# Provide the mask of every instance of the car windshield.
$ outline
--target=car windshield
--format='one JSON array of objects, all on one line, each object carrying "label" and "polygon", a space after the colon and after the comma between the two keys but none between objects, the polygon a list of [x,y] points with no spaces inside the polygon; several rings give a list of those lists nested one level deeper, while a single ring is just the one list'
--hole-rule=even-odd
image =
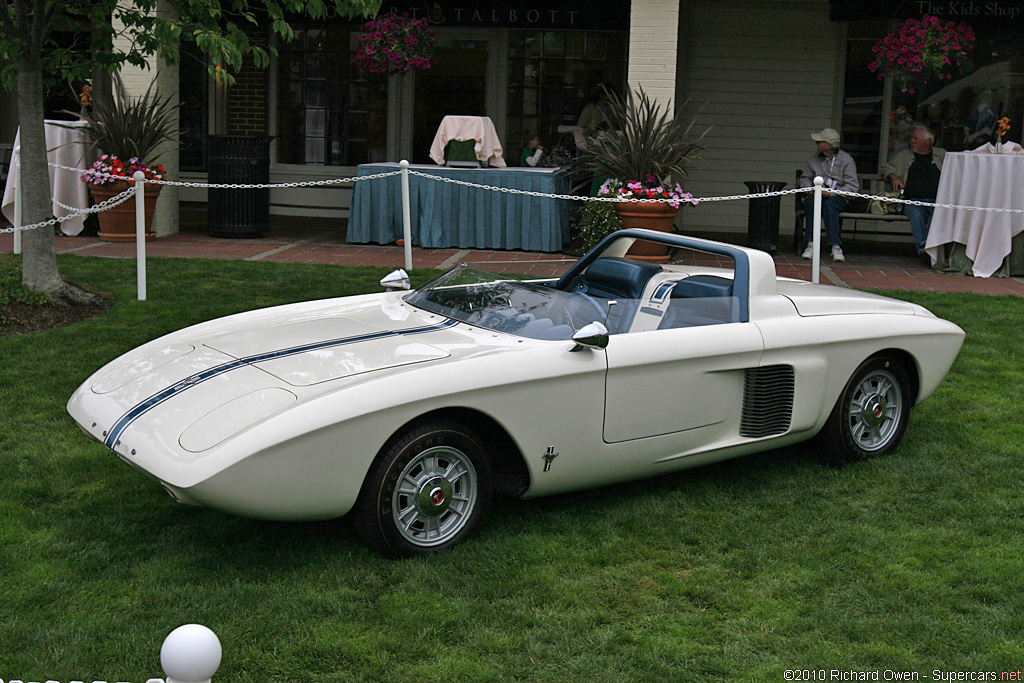
[{"label": "car windshield", "polygon": [[464,264],[456,267],[407,296],[405,301],[418,308],[491,330],[534,339],[569,340],[575,331],[592,322],[603,320],[605,315],[590,298],[580,294],[561,291],[541,282],[516,280],[474,269]]}]

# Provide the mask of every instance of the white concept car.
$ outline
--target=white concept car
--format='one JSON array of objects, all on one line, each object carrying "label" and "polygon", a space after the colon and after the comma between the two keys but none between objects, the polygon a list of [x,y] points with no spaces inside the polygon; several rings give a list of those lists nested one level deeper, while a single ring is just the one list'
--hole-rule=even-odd
[{"label": "white concept car", "polygon": [[[158,480],[175,500],[252,517],[279,520],[315,520],[349,515],[368,545],[387,555],[406,556],[449,548],[477,529],[495,491],[528,498],[652,476],[819,437],[817,445],[826,461],[843,462],[888,453],[900,444],[912,406],[928,397],[941,382],[960,350],[964,331],[917,305],[853,290],[776,277],[772,257],[757,250],[641,229],[613,233],[556,280],[518,280],[459,266],[420,288],[286,305],[213,320],[166,335],[115,359],[90,377],[71,397],[67,410],[84,430],[124,460]],[[661,243],[676,255],[671,265],[632,259],[626,251],[638,240]]]}]

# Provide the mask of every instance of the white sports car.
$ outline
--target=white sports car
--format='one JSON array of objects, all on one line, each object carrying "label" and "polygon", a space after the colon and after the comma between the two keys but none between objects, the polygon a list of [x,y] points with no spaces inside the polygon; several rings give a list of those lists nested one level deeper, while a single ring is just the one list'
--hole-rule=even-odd
[{"label": "white sports car", "polygon": [[[645,230],[624,230],[610,236],[557,279],[522,281],[459,266],[421,288],[279,306],[209,321],[154,340],[109,363],[86,381],[69,400],[68,411],[83,429],[120,457],[158,480],[175,500],[253,517],[281,520],[315,520],[351,514],[357,530],[371,547],[390,556],[406,556],[448,548],[471,535],[481,522],[494,491],[529,498],[645,477],[792,444],[818,435],[824,459],[839,463],[889,453],[901,442],[912,406],[928,397],[942,380],[961,348],[964,332],[917,305],[852,290],[776,277],[772,257],[757,250]],[[674,264],[660,265],[626,255],[637,240],[673,249]]]}]

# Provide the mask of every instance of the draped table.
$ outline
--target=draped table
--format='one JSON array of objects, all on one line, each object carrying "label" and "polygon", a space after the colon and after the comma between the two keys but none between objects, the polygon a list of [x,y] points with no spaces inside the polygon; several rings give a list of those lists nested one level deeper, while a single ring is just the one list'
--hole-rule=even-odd
[{"label": "draped table", "polygon": [[[927,238],[926,249],[936,267],[954,270],[979,277],[1024,275],[1024,214],[1002,213],[936,208]],[[1024,209],[1024,154],[996,154],[980,152],[951,152],[946,155],[941,174],[936,203],[966,206]]]},{"label": "draped table", "polygon": [[[570,209],[568,200],[513,194],[471,187],[410,175],[411,228],[414,245],[431,248],[451,248],[514,249],[549,252],[559,252],[568,237]],[[355,183],[347,235],[347,242],[388,244],[403,237],[401,190],[401,177],[395,176]],[[442,178],[448,178],[496,187],[565,195],[568,191],[568,175],[556,169],[544,168],[451,168],[428,165],[411,165],[409,169]],[[397,170],[398,163],[359,164],[358,177]]]},{"label": "draped table", "polygon": [[[92,151],[77,127],[85,124],[80,121],[56,121],[46,120],[45,125],[45,138],[48,162],[84,170],[90,166],[97,156],[96,152]],[[66,171],[49,166],[51,197],[55,200],[52,206],[53,215],[60,218],[72,212],[57,202],[73,207],[83,209],[89,206],[88,186],[81,180],[81,172]],[[0,210],[13,225],[15,193],[15,171],[12,157],[12,166],[8,174]],[[80,216],[60,223],[62,232],[67,235],[78,235],[84,228],[84,217]],[[20,128],[14,140],[14,148],[20,144]]]}]

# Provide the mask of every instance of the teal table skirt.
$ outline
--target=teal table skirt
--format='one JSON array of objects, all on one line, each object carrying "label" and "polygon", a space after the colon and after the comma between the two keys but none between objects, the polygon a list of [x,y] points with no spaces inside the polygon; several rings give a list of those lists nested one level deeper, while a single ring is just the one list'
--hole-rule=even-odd
[{"label": "teal table skirt", "polygon": [[[570,215],[569,200],[511,194],[459,185],[410,175],[411,230],[414,245],[431,248],[463,248],[508,249],[547,252],[559,252],[568,238]],[[347,234],[347,242],[388,244],[403,237],[400,175],[355,183]],[[549,169],[469,169],[414,165],[410,170],[489,186],[555,194],[568,194],[567,174]],[[358,165],[358,177],[397,170],[397,163]]]}]

